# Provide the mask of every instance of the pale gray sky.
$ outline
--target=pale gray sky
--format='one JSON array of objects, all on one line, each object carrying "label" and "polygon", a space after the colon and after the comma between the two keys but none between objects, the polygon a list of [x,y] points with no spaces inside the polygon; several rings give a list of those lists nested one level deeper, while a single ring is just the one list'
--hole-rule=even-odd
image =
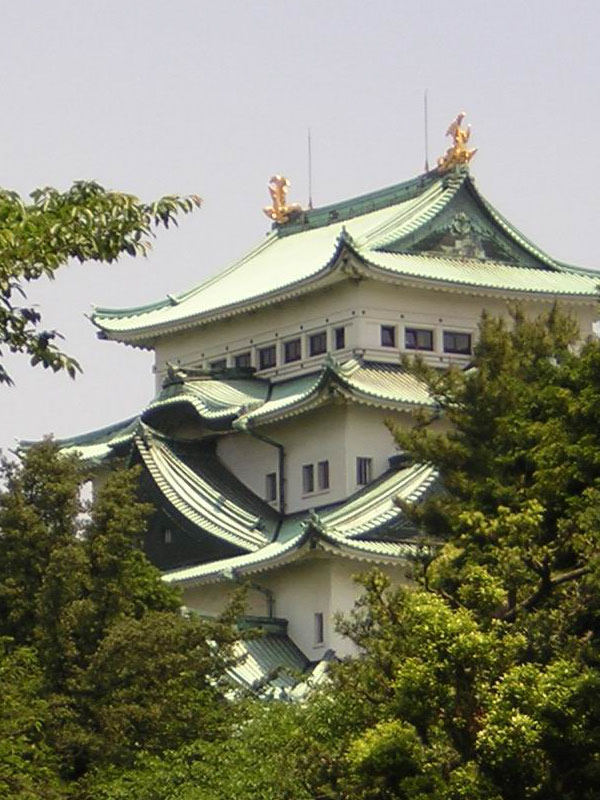
[{"label": "pale gray sky", "polygon": [[105,306],[138,305],[186,289],[229,264],[264,235],[269,225],[260,208],[268,202],[267,181],[277,171],[292,180],[291,201],[307,202],[306,129],[313,129],[313,197],[317,206],[411,178],[423,170],[423,90],[429,89],[430,162],[445,150],[444,130],[459,110],[466,109],[478,152],[471,169],[483,193],[528,236],[556,257],[588,267],[600,267],[597,240],[600,201],[598,178],[600,3],[559,0],[439,2],[435,0],[259,0],[249,1],[163,0],[1,0],[0,95],[3,111],[1,147],[2,185],[25,193],[47,183],[64,189],[75,179],[91,179],[149,200],[165,193],[200,193],[205,206],[174,231],[161,231],[149,260],[124,259],[117,266],[69,266],[51,284],[35,286],[30,296],[41,304],[47,323],[67,335],[66,348],[82,362],[85,373],[75,381],[30,367],[24,358],[8,362],[17,387],[0,389],[0,447],[13,447],[16,438],[37,438],[50,431],[61,437],[93,429],[136,413],[152,396],[151,354],[98,339],[86,317],[92,303]]}]

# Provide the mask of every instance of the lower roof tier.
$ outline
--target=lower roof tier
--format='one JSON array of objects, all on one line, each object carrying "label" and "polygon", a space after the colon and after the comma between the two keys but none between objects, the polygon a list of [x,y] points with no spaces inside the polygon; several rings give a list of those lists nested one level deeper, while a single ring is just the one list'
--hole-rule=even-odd
[{"label": "lower roof tier", "polygon": [[315,372],[275,383],[253,376],[251,371],[230,370],[219,374],[180,371],[172,372],[157,395],[139,415],[92,432],[58,441],[63,452],[78,452],[84,461],[95,465],[127,450],[144,424],[162,430],[162,423],[187,412],[196,420],[199,430],[209,433],[242,430],[271,424],[326,404],[337,398],[347,402],[393,410],[405,410],[434,405],[425,387],[401,365],[359,361],[353,358],[341,364],[329,357],[325,364]]}]

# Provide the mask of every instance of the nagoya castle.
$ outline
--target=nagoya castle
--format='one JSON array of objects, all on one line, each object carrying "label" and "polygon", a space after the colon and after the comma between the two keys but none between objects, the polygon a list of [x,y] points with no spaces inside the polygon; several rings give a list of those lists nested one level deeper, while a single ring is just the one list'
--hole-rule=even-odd
[{"label": "nagoya castle", "polygon": [[508,303],[519,301],[527,313],[538,314],[558,300],[579,322],[582,336],[590,335],[597,315],[597,274],[556,261],[524,236],[481,195],[469,171],[469,129],[462,128],[462,113],[448,130],[452,144],[434,169],[405,182],[319,208],[304,209],[287,201],[288,179],[274,175],[269,186],[271,205],[264,210],[273,225],[267,237],[235,263],[187,292],[136,308],[97,308],[92,318],[100,337],[155,351],[155,398],[134,418],[60,443],[95,465],[98,482],[122,456],[142,467],[142,490],[155,507],[143,545],[149,559],[164,572],[164,580],[181,588],[186,607],[203,615],[218,615],[241,583],[247,587],[247,625],[263,628],[265,635],[244,645],[248,652],[234,676],[247,686],[269,685],[271,692],[294,694],[294,680],[276,667],[292,667],[316,678],[328,659],[352,653],[352,644],[335,631],[334,613],[350,611],[360,591],[352,576],[377,565],[396,583],[406,581],[410,559],[417,549],[418,533],[403,513],[397,499],[417,503],[439,488],[432,466],[410,463],[397,448],[385,420],[410,427],[414,410],[433,403],[424,388],[402,365],[404,355],[417,353],[436,368],[468,367],[482,310],[506,316]]}]

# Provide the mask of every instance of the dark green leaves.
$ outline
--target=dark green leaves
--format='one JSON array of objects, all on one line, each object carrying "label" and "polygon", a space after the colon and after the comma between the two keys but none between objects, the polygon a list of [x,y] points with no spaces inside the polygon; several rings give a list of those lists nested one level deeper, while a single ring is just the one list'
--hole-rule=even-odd
[{"label": "dark green leaves", "polygon": [[[62,353],[56,342],[60,335],[55,331],[40,331],[41,315],[36,309],[21,306],[16,303],[26,296],[26,284],[43,276],[52,278],[57,270],[72,258],[84,263],[91,260],[111,263],[124,253],[133,256],[148,254],[157,227],[168,227],[181,214],[188,214],[201,204],[197,195],[187,197],[167,196],[151,204],[142,203],[132,195],[108,191],[95,182],[77,182],[63,194],[50,186],[31,192],[32,202],[26,203],[14,192],[0,189],[0,348],[4,345],[11,351],[30,355],[32,366],[39,364],[54,371],[65,370],[73,377],[80,368],[76,361]],[[11,383],[9,375],[0,366],[0,383]]]}]

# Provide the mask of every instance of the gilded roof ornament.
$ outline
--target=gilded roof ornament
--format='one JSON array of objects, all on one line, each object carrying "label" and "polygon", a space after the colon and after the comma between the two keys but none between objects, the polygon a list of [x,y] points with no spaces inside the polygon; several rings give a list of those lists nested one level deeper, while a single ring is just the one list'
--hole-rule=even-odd
[{"label": "gilded roof ornament", "polygon": [[288,222],[292,215],[302,210],[300,204],[287,204],[287,193],[291,182],[285,177],[280,175],[275,175],[270,178],[268,189],[272,200],[272,206],[264,207],[263,211],[270,219],[279,224],[284,224]]},{"label": "gilded roof ornament", "polygon": [[452,146],[448,148],[445,154],[438,159],[437,164],[439,172],[444,173],[458,166],[462,166],[467,165],[477,151],[477,149],[470,149],[466,146],[470,138],[471,128],[469,124],[465,130],[462,126],[462,122],[466,114],[462,111],[450,125],[445,136],[451,136],[453,140]]}]

